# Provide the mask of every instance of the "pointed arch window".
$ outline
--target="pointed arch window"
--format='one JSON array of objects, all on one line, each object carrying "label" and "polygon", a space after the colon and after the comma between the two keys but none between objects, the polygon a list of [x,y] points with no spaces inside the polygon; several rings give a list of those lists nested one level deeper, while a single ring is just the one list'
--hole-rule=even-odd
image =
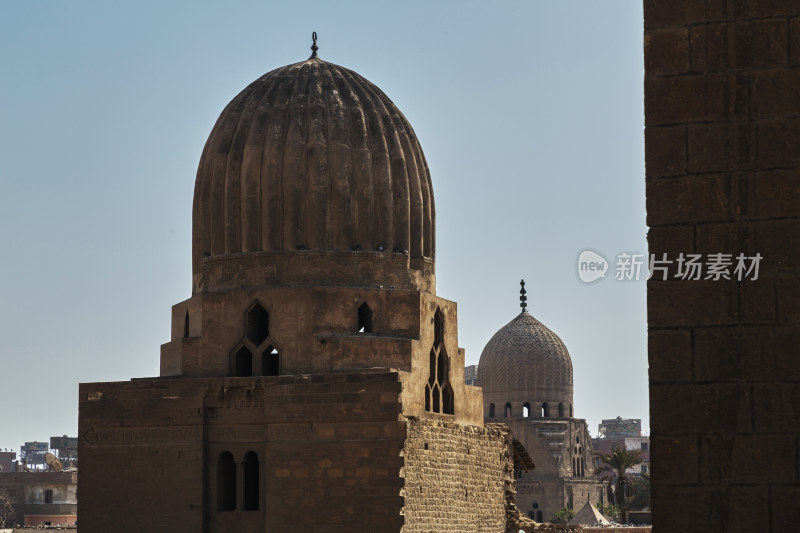
[{"label": "pointed arch window", "polygon": [[245,455],[244,464],[244,471],[243,510],[248,511],[254,511],[259,509],[259,463],[258,456],[255,452],[251,451]]},{"label": "pointed arch window", "polygon": [[443,312],[437,307],[436,311],[434,315],[434,346],[440,345],[444,344],[445,324]]},{"label": "pointed arch window", "polygon": [[189,337],[190,325],[190,321],[189,312],[187,311],[185,315],[184,326],[184,333],[183,337],[187,338]]},{"label": "pointed arch window", "polygon": [[494,403],[490,403],[489,408],[489,417],[492,418],[495,416],[495,407]]},{"label": "pointed arch window", "polygon": [[252,354],[248,348],[243,346],[235,353],[235,361],[234,363],[235,367],[234,376],[241,377],[252,376]]},{"label": "pointed arch window", "polygon": [[257,346],[264,342],[269,335],[269,313],[259,303],[255,303],[248,312],[246,316],[246,336],[253,344]]},{"label": "pointed arch window", "polygon": [[280,354],[277,348],[271,345],[265,349],[262,355],[262,376],[275,376],[280,375]]},{"label": "pointed arch window", "polygon": [[232,454],[226,451],[221,454],[218,460],[217,467],[217,511],[232,511],[236,509],[236,466]]},{"label": "pointed arch window", "polygon": [[443,404],[442,406],[444,414],[454,414],[454,394],[451,386],[449,382],[446,382],[442,389],[442,400]]},{"label": "pointed arch window", "polygon": [[280,375],[282,365],[280,349],[271,334],[270,329],[270,313],[260,302],[256,301],[244,312],[244,334],[239,344],[234,349],[231,355],[230,366],[230,375],[236,377],[245,377],[257,375],[270,376]]},{"label": "pointed arch window", "polygon": [[523,405],[523,417],[530,417],[531,413],[530,412],[531,408],[529,402],[525,402]]},{"label": "pointed arch window", "polygon": [[358,317],[357,333],[373,333],[373,313],[368,304],[365,301],[358,309],[357,313]]},{"label": "pointed arch window", "polygon": [[512,407],[510,402],[505,403],[504,412],[504,417],[509,418],[511,418],[512,414]]},{"label": "pointed arch window", "polygon": [[425,389],[425,411],[447,414],[455,414],[455,403],[454,392],[449,380],[449,359],[444,344],[445,329],[444,314],[438,306],[433,316],[434,334],[434,343],[429,355],[429,377]]},{"label": "pointed arch window", "polygon": [[546,401],[542,404],[541,411],[541,417],[546,418],[550,416],[549,409],[549,405]]},{"label": "pointed arch window", "polygon": [[561,417],[559,418],[564,417],[564,407],[563,403],[559,403],[558,406],[558,416]]}]

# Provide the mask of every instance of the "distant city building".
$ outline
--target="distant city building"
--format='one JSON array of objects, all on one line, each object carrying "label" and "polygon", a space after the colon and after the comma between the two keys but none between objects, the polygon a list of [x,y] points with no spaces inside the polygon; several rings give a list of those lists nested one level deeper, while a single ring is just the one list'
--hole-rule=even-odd
[{"label": "distant city building", "polygon": [[641,436],[641,419],[624,419],[618,416],[614,419],[603,419],[601,424],[598,427],[598,432],[600,437],[616,438],[617,437],[637,437]]},{"label": "distant city building", "polygon": [[465,384],[468,385],[477,386],[478,376],[478,365],[471,365],[465,367]]},{"label": "distant city building", "polygon": [[66,435],[59,437],[55,436],[50,438],[50,447],[52,451],[66,467],[70,466],[77,467],[78,457],[78,437],[69,437]]},{"label": "distant city building", "polygon": [[648,436],[643,436],[641,432],[641,419],[625,419],[618,417],[614,419],[604,419],[599,426],[600,437],[592,439],[594,450],[606,453],[612,453],[615,448],[623,448],[629,450],[641,450],[642,463],[627,470],[630,474],[638,475],[650,472],[650,441]]},{"label": "distant city building", "polygon": [[34,441],[26,442],[20,449],[20,463],[16,462],[16,452],[0,451],[0,494],[7,494],[14,503],[15,511],[14,524],[25,526],[71,526],[77,524],[77,437],[51,437],[50,442]]},{"label": "distant city building", "polygon": [[26,526],[77,525],[77,471],[56,471],[18,472],[0,473],[0,493],[8,495],[14,503],[16,514],[13,523]]},{"label": "distant city building", "polygon": [[46,454],[49,453],[49,447],[48,442],[34,441],[25,442],[21,449],[20,458],[22,463],[30,470],[44,470],[48,467],[45,458]]},{"label": "distant city building", "polygon": [[6,450],[4,451],[0,451],[0,473],[6,473],[15,471],[16,458],[16,452]]}]

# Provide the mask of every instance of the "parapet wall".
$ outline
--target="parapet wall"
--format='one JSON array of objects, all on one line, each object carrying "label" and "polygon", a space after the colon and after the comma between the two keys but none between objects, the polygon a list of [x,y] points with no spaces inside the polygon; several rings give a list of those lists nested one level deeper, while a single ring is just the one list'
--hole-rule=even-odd
[{"label": "parapet wall", "polygon": [[513,502],[513,462],[509,446],[511,438],[508,428],[501,426],[469,426],[440,421],[408,418],[406,443],[403,450],[404,502],[403,512],[405,520],[402,533],[439,531],[458,532],[501,532],[506,530],[506,513],[508,504]]}]

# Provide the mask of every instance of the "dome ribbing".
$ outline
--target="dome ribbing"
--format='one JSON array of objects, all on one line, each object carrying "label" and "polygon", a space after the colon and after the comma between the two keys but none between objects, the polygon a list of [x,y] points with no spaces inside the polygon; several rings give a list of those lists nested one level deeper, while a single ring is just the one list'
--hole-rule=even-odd
[{"label": "dome ribbing", "polygon": [[255,252],[319,251],[329,255],[337,253],[391,255],[395,265],[399,256],[407,256],[408,269],[421,270],[423,261],[432,264],[435,253],[434,234],[435,212],[431,180],[424,154],[408,121],[380,89],[353,71],[315,58],[268,72],[246,88],[224,108],[207,141],[198,167],[193,208],[193,273],[197,278],[205,261],[225,256]]}]

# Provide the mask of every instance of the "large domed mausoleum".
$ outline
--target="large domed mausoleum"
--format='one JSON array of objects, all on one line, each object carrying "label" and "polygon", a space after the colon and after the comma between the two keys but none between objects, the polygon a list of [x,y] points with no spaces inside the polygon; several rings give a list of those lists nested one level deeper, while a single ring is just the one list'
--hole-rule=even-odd
[{"label": "large domed mausoleum", "polygon": [[81,464],[79,512],[81,533],[137,533],[141,531],[224,533],[319,531],[421,532],[428,531],[492,532],[517,530],[513,472],[520,455],[505,425],[484,425],[481,390],[464,384],[464,350],[458,347],[457,307],[435,293],[435,211],[430,174],[420,145],[408,121],[383,92],[359,74],[320,59],[315,38],[310,59],[267,72],[232,99],[215,124],[201,155],[196,177],[193,210],[191,297],[172,306],[171,340],[161,346],[160,376],[113,383],[82,383],[80,388],[79,437]]}]

